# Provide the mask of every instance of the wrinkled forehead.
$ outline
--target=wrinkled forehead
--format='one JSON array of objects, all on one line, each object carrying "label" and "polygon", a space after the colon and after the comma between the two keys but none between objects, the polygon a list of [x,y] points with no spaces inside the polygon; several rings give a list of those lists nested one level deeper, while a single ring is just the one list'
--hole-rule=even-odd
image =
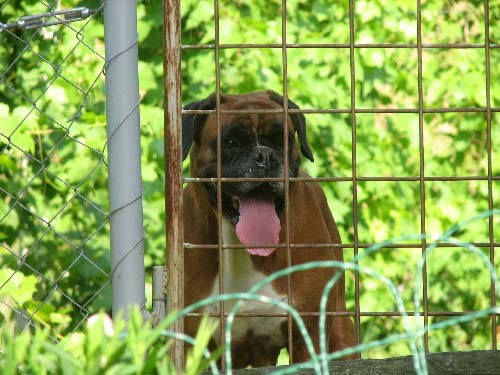
[{"label": "wrinkled forehead", "polygon": [[[230,127],[243,126],[253,128],[257,134],[265,133],[276,127],[283,128],[284,118],[283,113],[259,113],[259,110],[274,110],[283,108],[277,103],[267,98],[262,97],[252,98],[244,96],[224,97],[224,101],[220,105],[220,110],[238,110],[243,111],[248,110],[252,113],[220,113],[220,122],[223,127],[229,126]],[[206,125],[210,134],[217,134],[217,119],[214,113],[208,117]],[[289,116],[287,123],[289,131],[293,131],[293,122]]]}]

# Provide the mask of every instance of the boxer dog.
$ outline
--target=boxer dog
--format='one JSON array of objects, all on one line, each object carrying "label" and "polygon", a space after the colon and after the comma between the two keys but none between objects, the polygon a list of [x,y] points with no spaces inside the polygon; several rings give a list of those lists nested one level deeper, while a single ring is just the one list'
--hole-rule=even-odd
[{"label": "boxer dog", "polygon": [[[320,185],[314,182],[289,182],[288,228],[285,217],[284,181],[266,182],[222,182],[222,244],[227,245],[240,245],[240,248],[223,248],[223,258],[219,259],[217,249],[185,249],[185,305],[190,305],[201,299],[219,294],[219,276],[223,268],[223,293],[246,292],[257,282],[272,273],[287,267],[287,248],[263,247],[286,243],[286,232],[292,244],[341,244],[339,233]],[[284,178],[284,117],[282,113],[238,114],[220,114],[221,134],[221,157],[222,177],[241,178]],[[288,344],[288,327],[286,315],[279,308],[261,302],[247,301],[239,311],[244,316],[235,318],[232,333],[232,361],[235,368],[275,365],[281,348]],[[201,245],[218,244],[217,183],[188,183],[183,193],[184,227],[184,242]],[[190,148],[190,177],[209,178],[217,177],[217,122],[215,114],[184,114],[182,120],[183,142],[183,158],[187,158]],[[259,293],[288,303],[302,313],[318,313],[321,294],[326,283],[336,272],[329,267],[294,273],[291,277],[291,302],[287,298],[288,281],[286,276],[261,289]],[[288,131],[288,164],[290,177],[308,177],[299,167],[301,154],[313,162],[313,155],[307,142],[305,118],[303,114],[289,114],[287,121]],[[240,95],[220,95],[221,110],[283,109],[284,98],[271,90]],[[349,317],[327,316],[327,329],[329,350],[334,351],[355,345],[353,325]],[[291,263],[295,265],[311,261],[332,260],[343,261],[342,249],[337,248],[291,248]],[[329,295],[328,312],[346,311],[344,292],[344,280],[342,277]],[[292,330],[294,363],[309,360],[307,349],[295,323]],[[305,324],[317,350],[319,346],[318,315],[303,316]],[[212,95],[207,98],[187,105],[185,109],[215,110],[216,96]],[[197,316],[185,320],[185,333],[194,336],[199,323]],[[220,304],[215,304],[203,310],[210,313],[219,313]],[[221,345],[220,334],[214,334],[212,346]],[[235,302],[224,302],[224,311],[229,313]],[[297,105],[288,99],[288,108],[298,109]],[[241,249],[241,244],[250,247]],[[269,317],[273,314],[282,316]]]}]

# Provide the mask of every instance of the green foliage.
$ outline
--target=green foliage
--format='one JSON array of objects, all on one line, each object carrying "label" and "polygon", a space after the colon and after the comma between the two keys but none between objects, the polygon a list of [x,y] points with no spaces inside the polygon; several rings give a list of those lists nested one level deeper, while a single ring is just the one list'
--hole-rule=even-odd
[{"label": "green foliage", "polygon": [[[90,318],[84,331],[71,333],[58,342],[50,336],[50,329],[36,329],[32,331],[28,328],[20,331],[8,315],[0,327],[0,366],[5,374],[111,374],[130,375],[149,374],[173,374],[177,373],[168,355],[172,342],[164,333],[173,320],[174,312],[156,327],[151,327],[149,322],[143,322],[139,309],[135,308],[130,313],[127,322],[118,317],[114,322],[105,314],[94,315]],[[208,344],[208,339],[218,326],[204,316],[193,348],[188,353],[188,360],[181,374],[199,374],[208,368],[210,362],[218,358],[213,355],[208,359],[202,355]]]},{"label": "green foliage", "polygon": [[[110,310],[109,253],[104,82],[102,72],[104,51],[102,15],[91,21],[71,24],[80,34],[65,26],[0,34],[0,60],[3,74],[0,86],[0,271],[1,300],[32,315],[37,322],[51,326],[61,336],[78,327],[86,311]],[[309,138],[317,162],[302,165],[314,176],[357,177],[405,177],[410,181],[361,181],[357,183],[358,242],[370,243],[401,235],[421,233],[422,207],[425,203],[426,232],[439,234],[460,221],[489,208],[490,195],[496,207],[500,186],[493,180],[490,193],[488,180],[428,181],[422,189],[419,181],[421,160],[427,177],[486,176],[489,168],[487,114],[481,113],[426,113],[421,124],[418,113],[361,113],[353,119],[350,114],[306,114]],[[162,2],[154,0],[138,1],[143,186],[144,190],[145,261],[148,272],[154,264],[164,264],[165,252],[162,34]],[[423,49],[423,107],[427,108],[500,106],[499,50],[490,48],[490,98],[486,96],[486,57],[483,49]],[[418,57],[416,49],[355,48],[354,55],[354,87],[356,108],[381,110],[419,108]],[[288,95],[302,108],[351,109],[351,65],[349,48],[291,48],[286,51]],[[429,311],[466,311],[487,307],[490,284],[485,268],[461,251],[440,248],[428,261]],[[415,0],[360,0],[355,2],[355,43],[417,43],[417,12]],[[432,0],[422,3],[422,43],[485,43],[484,1]],[[349,43],[349,1],[288,0],[286,34],[287,43]],[[282,51],[278,48],[232,49],[220,50],[221,90],[230,94],[270,88],[282,93],[283,85]],[[282,43],[281,0],[220,1],[220,43]],[[375,268],[393,280],[404,297],[406,309],[411,310],[415,266],[420,257],[420,249],[385,249],[365,259],[363,265]],[[182,50],[183,103],[197,100],[215,91],[215,53],[211,50]],[[491,347],[491,318],[430,334],[430,350],[486,349]],[[183,44],[214,44],[214,13],[212,0],[181,0]],[[345,243],[354,243],[353,182],[323,183],[331,208]],[[394,303],[380,283],[361,276],[361,311],[394,311]],[[365,343],[402,330],[400,318],[362,317],[361,338]],[[40,1],[12,0],[2,6],[2,23],[47,10]],[[460,233],[460,240],[487,243],[498,240],[499,228],[497,218],[490,237],[488,220],[479,221]],[[498,113],[491,113],[491,167],[494,177],[500,174],[500,122]],[[489,42],[500,43],[500,2],[490,1]],[[409,353],[406,343],[366,352],[365,356],[387,356]],[[348,305],[354,309],[354,275],[348,275]],[[97,8],[99,1],[64,1],[65,8],[79,5]],[[419,147],[420,124],[424,148]],[[352,250],[345,250],[347,260],[353,257]],[[355,146],[356,165],[351,153]]]},{"label": "green foliage", "polygon": [[[0,140],[0,239],[0,261],[3,267],[2,283],[10,284],[9,277],[36,279],[35,289],[29,300],[19,299],[16,293],[12,294],[13,306],[35,314],[37,320],[53,326],[58,332],[63,333],[76,327],[85,315],[85,305],[92,313],[103,307],[110,310],[109,287],[103,289],[108,282],[109,260],[109,231],[107,225],[107,171],[104,161],[103,147],[106,139],[104,104],[104,82],[102,74],[104,49],[102,21],[95,20],[86,27],[84,21],[73,24],[74,28],[56,26],[38,30],[17,30],[12,33],[4,32],[0,34],[0,59],[3,73],[0,94],[0,120],[2,124]],[[22,16],[48,11],[42,3],[15,0],[2,6],[2,22],[16,20]],[[80,5],[78,1],[67,1],[64,6],[70,7]],[[98,6],[98,1],[85,3],[89,7]]]},{"label": "green foliage", "polygon": [[205,316],[200,323],[195,340],[195,344],[190,352],[187,353],[186,366],[185,375],[196,375],[201,373],[208,367],[211,360],[219,357],[222,353],[222,348],[221,348],[213,354],[211,358],[205,358],[205,351],[213,334],[219,325],[217,321],[209,319]]}]

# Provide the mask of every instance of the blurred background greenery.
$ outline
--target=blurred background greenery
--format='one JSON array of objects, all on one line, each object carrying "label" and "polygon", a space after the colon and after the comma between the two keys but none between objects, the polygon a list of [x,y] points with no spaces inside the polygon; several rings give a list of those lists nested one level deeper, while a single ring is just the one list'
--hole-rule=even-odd
[{"label": "blurred background greenery", "polygon": [[[0,297],[3,302],[34,315],[36,321],[52,327],[59,336],[75,329],[87,311],[111,310],[110,289],[106,272],[110,270],[107,189],[104,77],[102,72],[104,52],[102,14],[93,20],[42,29],[0,33],[0,204]],[[425,113],[423,120],[423,150],[419,149],[419,113],[364,113],[356,115],[356,166],[352,162],[352,120],[349,114],[307,114],[308,131],[316,162],[302,164],[313,176],[351,177],[354,167],[358,177],[419,177],[420,156],[424,157],[425,177],[455,177],[488,176],[487,113]],[[426,232],[437,234],[489,207],[488,180],[426,181],[422,202],[419,181],[362,181],[357,184],[358,242],[371,243],[402,235],[421,233],[421,204],[425,203]],[[139,58],[145,243],[149,291],[151,266],[165,264],[162,30],[162,2],[157,0],[138,0]],[[370,109],[418,109],[418,57],[416,48],[357,48],[354,55],[356,108]],[[485,108],[487,104],[485,48],[426,48],[422,51],[424,108]],[[288,94],[301,108],[351,109],[350,49],[295,48],[287,50]],[[428,258],[428,311],[469,311],[490,307],[490,283],[487,271],[477,258],[458,248],[439,248]],[[422,2],[422,43],[486,43],[484,1],[428,0]],[[417,43],[417,0],[359,0],[355,2],[355,43]],[[281,0],[220,0],[220,43],[282,43]],[[287,43],[349,43],[349,1],[289,0],[287,4]],[[220,50],[221,92],[236,93],[267,89],[283,92],[281,48],[237,49]],[[388,276],[402,293],[407,309],[412,311],[415,268],[422,252],[419,248],[386,248],[360,262]],[[183,104],[202,98],[215,91],[215,56],[213,50],[184,50],[182,56]],[[487,318],[456,325],[452,329],[430,333],[430,351],[491,349],[492,321]],[[214,43],[214,13],[212,0],[181,0],[183,44]],[[353,182],[323,183],[344,243],[354,243]],[[395,311],[395,304],[385,288],[371,278],[360,276],[360,311]],[[400,317],[361,317],[362,343],[403,331]],[[22,16],[48,11],[45,3],[33,0],[12,0],[0,5],[2,23],[11,22]],[[490,50],[490,106],[500,107],[500,49]],[[490,243],[489,220],[481,220],[461,231],[459,239],[466,242]],[[500,138],[500,116],[496,111],[491,115],[492,175],[499,176]],[[500,41],[500,0],[489,1],[489,39],[494,45]],[[364,352],[364,358],[409,354],[408,344],[398,343]],[[354,275],[347,274],[348,306],[354,310]],[[97,8],[101,2],[67,0],[63,8],[78,6]],[[492,181],[493,207],[498,207],[500,184]],[[495,218],[492,237],[498,243],[498,222]],[[346,259],[353,257],[353,249],[346,249]],[[500,263],[497,249],[496,270]]]}]

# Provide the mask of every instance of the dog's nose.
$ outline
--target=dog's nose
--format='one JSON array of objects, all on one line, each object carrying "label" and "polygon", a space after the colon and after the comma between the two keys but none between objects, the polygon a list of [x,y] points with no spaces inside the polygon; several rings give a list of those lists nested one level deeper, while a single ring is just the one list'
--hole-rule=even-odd
[{"label": "dog's nose", "polygon": [[257,167],[261,168],[265,168],[269,166],[270,162],[270,158],[271,150],[269,147],[263,146],[257,146],[256,154],[254,160],[255,163]]}]

